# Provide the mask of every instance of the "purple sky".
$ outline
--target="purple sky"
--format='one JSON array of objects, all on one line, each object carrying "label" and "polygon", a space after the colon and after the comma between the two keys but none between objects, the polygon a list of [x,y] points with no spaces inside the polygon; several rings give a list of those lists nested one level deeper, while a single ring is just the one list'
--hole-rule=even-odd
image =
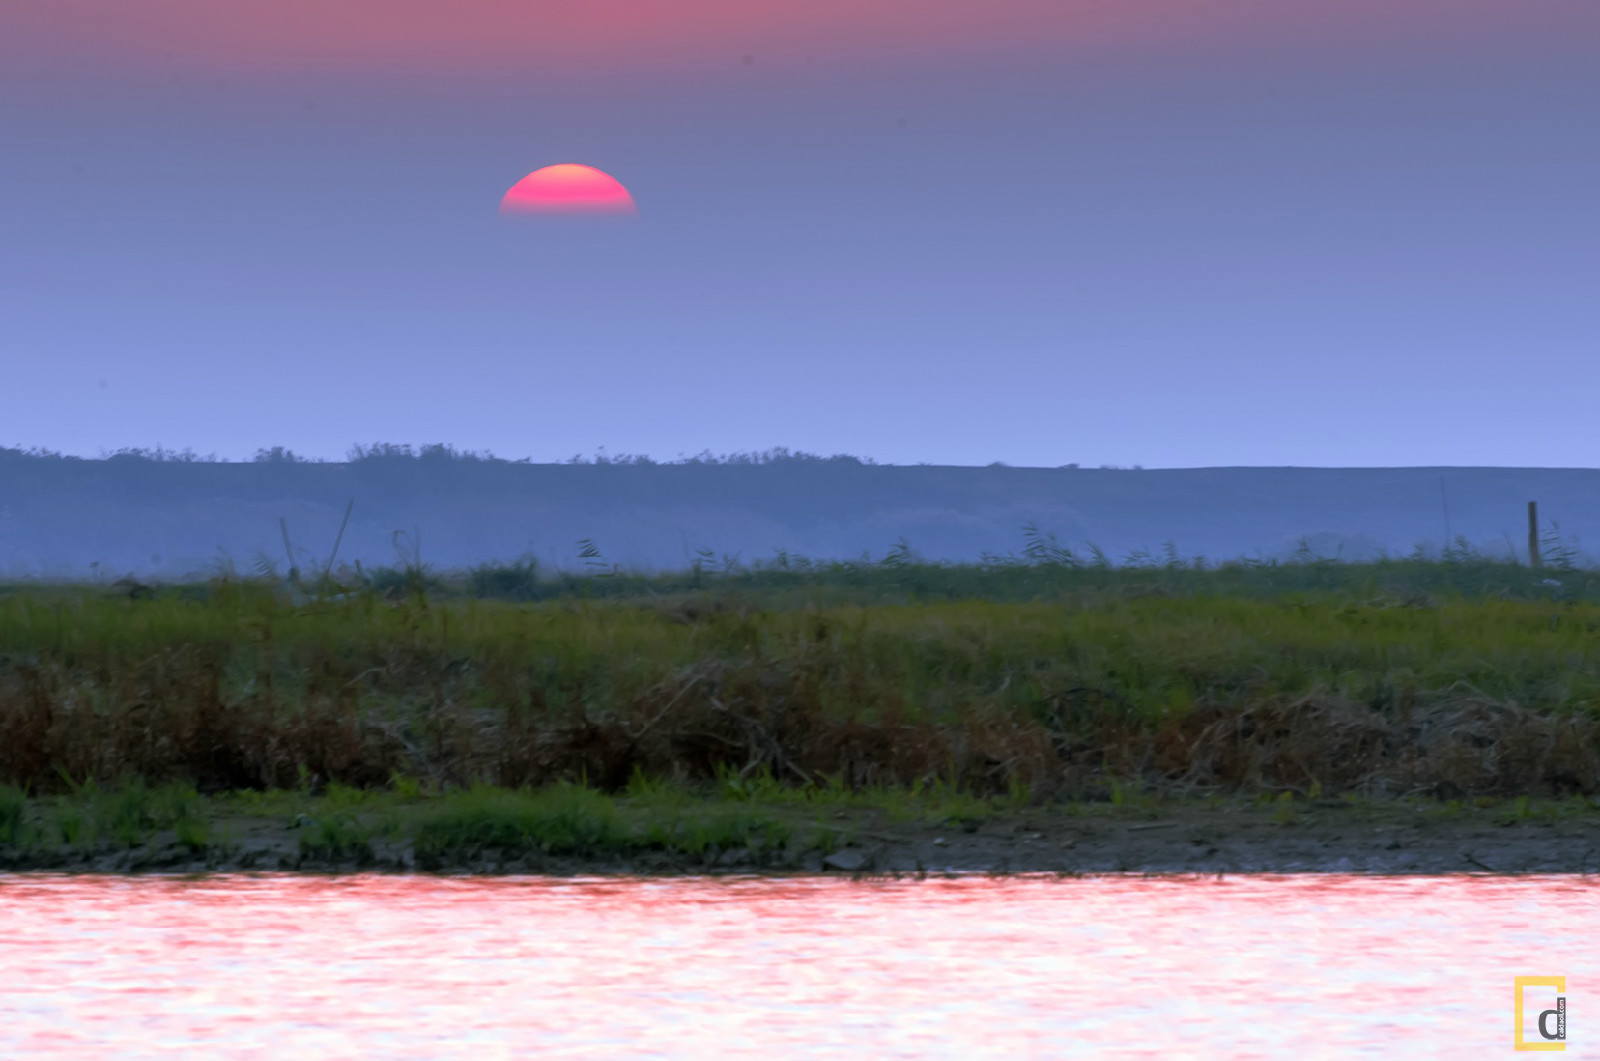
[{"label": "purple sky", "polygon": [[[151,2],[137,26],[101,0],[28,0],[0,47],[0,443],[83,453],[156,444],[240,459],[267,445],[338,459],[354,441],[436,442],[544,461],[599,449],[656,456],[787,447],[898,463],[1595,466],[1600,448],[1592,398],[1600,378],[1600,5],[1591,0],[1368,0],[1008,3],[981,5],[830,4],[737,21],[729,4],[703,3],[702,21],[608,37],[605,20],[572,18],[536,40],[516,4],[452,36],[421,4],[395,4],[381,34],[359,20],[318,32],[304,3],[288,21],[198,22],[193,0]],[[503,191],[529,170],[559,161],[595,164],[624,181],[640,204],[638,220],[507,225],[495,215]]]}]

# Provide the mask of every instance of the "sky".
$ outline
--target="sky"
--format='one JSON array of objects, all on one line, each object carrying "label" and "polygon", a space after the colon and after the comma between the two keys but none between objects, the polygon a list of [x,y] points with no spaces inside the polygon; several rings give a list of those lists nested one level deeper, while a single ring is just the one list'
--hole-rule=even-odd
[{"label": "sky", "polygon": [[[243,460],[265,446],[339,460],[354,442],[443,443],[507,457],[796,450],[869,456],[883,463],[1194,466],[1600,465],[1592,397],[1600,383],[1600,4],[1587,0],[865,0],[421,4],[415,0],[9,0],[0,19],[0,443],[86,455],[156,445]],[[624,182],[638,204],[637,218],[499,218],[501,195],[529,170],[564,161],[597,166]]]}]

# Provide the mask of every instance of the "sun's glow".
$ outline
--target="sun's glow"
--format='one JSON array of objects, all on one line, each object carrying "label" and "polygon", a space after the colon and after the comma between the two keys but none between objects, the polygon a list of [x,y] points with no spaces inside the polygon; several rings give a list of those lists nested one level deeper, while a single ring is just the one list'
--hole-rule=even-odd
[{"label": "sun's glow", "polygon": [[499,210],[502,215],[583,213],[618,214],[636,214],[637,205],[626,187],[614,177],[594,167],[572,163],[561,163],[537,169],[516,182],[503,196]]}]

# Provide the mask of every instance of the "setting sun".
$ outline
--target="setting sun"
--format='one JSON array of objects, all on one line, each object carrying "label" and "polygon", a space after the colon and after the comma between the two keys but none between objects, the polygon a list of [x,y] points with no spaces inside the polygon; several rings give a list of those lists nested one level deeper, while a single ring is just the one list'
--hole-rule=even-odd
[{"label": "setting sun", "polygon": [[636,214],[637,206],[627,188],[612,176],[596,168],[584,164],[564,163],[547,166],[533,171],[514,184],[502,198],[499,210],[502,215],[570,213]]}]

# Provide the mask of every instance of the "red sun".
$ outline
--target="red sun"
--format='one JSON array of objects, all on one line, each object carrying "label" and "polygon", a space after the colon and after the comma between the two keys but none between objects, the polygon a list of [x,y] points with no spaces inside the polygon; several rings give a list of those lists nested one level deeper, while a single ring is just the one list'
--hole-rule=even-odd
[{"label": "red sun", "polygon": [[596,168],[582,164],[564,163],[547,166],[533,171],[514,184],[504,195],[499,208],[500,215],[553,214],[637,214],[636,203],[624,185],[608,174]]}]

